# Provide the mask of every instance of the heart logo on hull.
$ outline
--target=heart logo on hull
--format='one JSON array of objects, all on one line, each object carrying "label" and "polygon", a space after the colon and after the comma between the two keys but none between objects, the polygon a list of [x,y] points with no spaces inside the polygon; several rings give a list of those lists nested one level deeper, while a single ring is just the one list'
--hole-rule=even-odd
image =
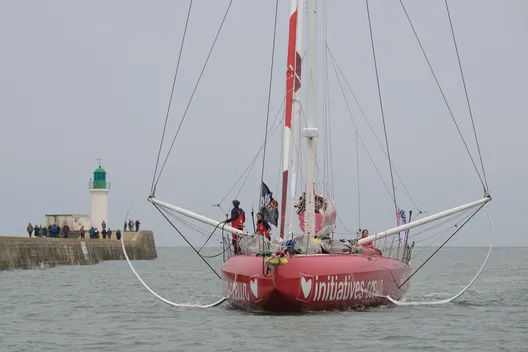
[{"label": "heart logo on hull", "polygon": [[254,297],[259,298],[258,293],[258,281],[256,277],[255,279],[251,280],[250,281],[250,289],[254,296]]},{"label": "heart logo on hull", "polygon": [[311,292],[312,286],[312,279],[305,279],[305,277],[301,277],[301,289],[303,293],[305,299],[307,299],[309,296]]}]

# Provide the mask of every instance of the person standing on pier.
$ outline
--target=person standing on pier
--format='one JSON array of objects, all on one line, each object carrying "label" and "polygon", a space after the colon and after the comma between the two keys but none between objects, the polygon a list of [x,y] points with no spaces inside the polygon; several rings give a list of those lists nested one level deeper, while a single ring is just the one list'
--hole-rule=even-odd
[{"label": "person standing on pier", "polygon": [[101,232],[103,240],[104,238],[105,240],[107,236],[107,232],[106,228],[103,228]]},{"label": "person standing on pier", "polygon": [[107,236],[110,241],[112,233],[112,232],[110,228],[108,228],[107,232]]},{"label": "person standing on pier", "polygon": [[135,231],[137,232],[139,230],[139,226],[140,224],[139,220],[136,220],[135,223]]},{"label": "person standing on pier", "polygon": [[69,226],[66,223],[62,228],[63,237],[66,238],[68,238],[68,234],[70,230]]},{"label": "person standing on pier", "polygon": [[129,227],[129,231],[132,232],[133,230],[134,225],[134,221],[131,219],[130,218],[128,225]]},{"label": "person standing on pier", "polygon": [[106,229],[107,225],[104,219],[101,224],[102,229]]},{"label": "person standing on pier", "polygon": [[116,233],[116,236],[117,240],[121,240],[121,232],[119,228]]},{"label": "person standing on pier", "polygon": [[85,239],[85,232],[84,225],[82,225],[80,229],[80,237],[81,239]]},{"label": "person standing on pier", "polygon": [[27,227],[28,228],[26,228],[30,238],[32,237],[32,234],[34,229],[31,223],[29,223]]}]

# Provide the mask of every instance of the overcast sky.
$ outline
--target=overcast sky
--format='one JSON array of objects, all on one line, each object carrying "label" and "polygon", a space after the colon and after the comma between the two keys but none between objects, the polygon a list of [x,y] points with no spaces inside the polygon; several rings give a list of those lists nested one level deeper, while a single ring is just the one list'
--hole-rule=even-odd
[{"label": "overcast sky", "polygon": [[[3,186],[1,192],[2,235],[26,236],[26,223],[43,223],[45,213],[89,213],[90,205],[88,183],[99,157],[103,158],[111,186],[108,223],[112,228],[121,227],[127,210],[132,204],[130,218],[141,220],[143,228],[155,230],[157,245],[179,245],[184,243],[147,200],[189,1],[0,1],[0,114],[2,121],[0,148]],[[211,205],[220,202],[261,147],[264,135],[275,1],[235,0],[159,185],[157,197],[222,220],[223,214]],[[498,245],[528,246],[525,224],[528,170],[526,133],[528,110],[523,98],[528,90],[527,53],[526,49],[528,2],[521,0],[450,0],[450,7],[493,202],[488,206],[493,217]],[[431,213],[481,198],[482,187],[398,1],[394,0],[371,0],[371,10],[388,135],[394,165],[419,208]],[[335,77],[330,66],[330,91],[334,184],[338,211],[347,228],[368,227],[372,232],[394,226],[394,205],[362,147],[360,151],[361,224],[358,220],[355,133]],[[327,41],[377,135],[382,139],[383,133],[364,0],[327,0]],[[474,139],[443,0],[404,1],[465,137],[477,159]],[[228,0],[194,0],[168,132],[170,141],[180,120],[227,5]],[[272,120],[281,107],[284,91],[289,0],[280,0],[271,111]],[[272,137],[267,153],[265,180],[279,200],[281,128]],[[450,244],[455,245],[487,245],[490,240],[489,226],[483,212]],[[388,164],[355,104],[352,108],[363,140],[389,186]],[[238,196],[247,213],[257,205],[261,167],[260,158]],[[395,184],[400,207],[416,210],[400,183]],[[240,187],[235,188],[221,205],[227,210]],[[203,238],[186,231],[196,244]],[[346,232],[339,221],[338,232]]]}]

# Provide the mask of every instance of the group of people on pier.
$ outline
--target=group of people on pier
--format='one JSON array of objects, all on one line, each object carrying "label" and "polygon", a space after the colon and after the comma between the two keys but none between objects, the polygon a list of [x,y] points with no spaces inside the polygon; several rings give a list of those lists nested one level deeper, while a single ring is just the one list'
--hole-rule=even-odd
[{"label": "group of people on pier", "polygon": [[[71,237],[71,230],[66,222],[62,227],[54,223],[47,226],[39,225],[33,226],[30,222],[26,229],[30,238],[32,237],[67,238]],[[84,225],[81,226],[79,230],[79,238],[84,240],[87,232],[88,232],[90,239],[111,239],[113,233],[104,220],[101,222],[101,231],[96,227],[93,226],[86,232]],[[116,239],[120,240],[122,235],[121,231],[118,229],[115,234]],[[136,232],[139,228],[139,221],[136,221]]]},{"label": "group of people on pier", "polygon": [[65,238],[68,238],[70,231],[69,225],[65,224],[61,227],[61,225],[51,224],[47,227],[41,225],[37,225],[33,226],[30,222],[26,229],[28,233],[29,237],[35,236],[36,237],[49,237],[56,238],[60,235]]}]

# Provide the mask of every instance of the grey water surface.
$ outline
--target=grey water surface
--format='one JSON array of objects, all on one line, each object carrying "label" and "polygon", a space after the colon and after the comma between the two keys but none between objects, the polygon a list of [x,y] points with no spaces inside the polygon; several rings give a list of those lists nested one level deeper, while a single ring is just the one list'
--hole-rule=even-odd
[{"label": "grey water surface", "polygon": [[[355,351],[528,351],[528,248],[500,248],[493,251],[487,267],[472,288],[456,302],[438,306],[392,306],[360,311],[278,315],[245,313],[231,309],[226,305],[211,309],[173,308],[158,300],[145,290],[133,274],[125,261],[111,261],[92,266],[65,266],[47,269],[0,272],[0,352],[45,351],[143,351],[147,352],[166,351]],[[133,261],[136,270],[153,290],[170,300],[180,303],[211,303],[221,298],[221,286],[219,281],[189,248],[158,248],[158,259],[151,261]],[[406,301],[431,301],[450,297],[461,290],[475,274],[486,256],[487,248],[447,248],[441,250],[413,279]],[[432,251],[424,250],[412,264],[416,268]],[[219,270],[221,263],[220,258],[214,264]]]}]

